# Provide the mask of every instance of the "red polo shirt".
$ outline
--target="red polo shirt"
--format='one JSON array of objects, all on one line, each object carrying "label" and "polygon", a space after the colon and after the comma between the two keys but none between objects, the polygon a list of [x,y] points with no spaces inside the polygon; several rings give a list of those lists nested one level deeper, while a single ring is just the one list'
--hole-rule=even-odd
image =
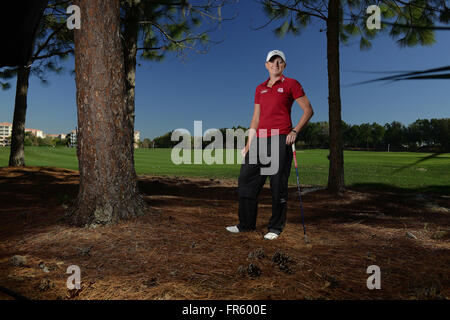
[{"label": "red polo shirt", "polygon": [[[256,88],[255,97],[255,104],[260,104],[260,115],[259,124],[257,132],[257,137],[263,137],[275,135],[275,133],[271,134],[271,129],[278,129],[280,134],[289,134],[292,128],[291,115],[291,109],[294,101],[305,94],[301,85],[297,80],[285,77],[283,74],[270,89],[267,85],[270,78]],[[260,133],[260,129],[267,129],[267,135]]]}]

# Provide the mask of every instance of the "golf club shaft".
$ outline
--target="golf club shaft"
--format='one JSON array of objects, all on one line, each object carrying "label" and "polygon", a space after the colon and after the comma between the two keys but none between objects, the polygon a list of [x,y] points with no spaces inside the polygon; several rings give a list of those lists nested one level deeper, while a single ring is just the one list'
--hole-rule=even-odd
[{"label": "golf club shaft", "polygon": [[304,232],[305,238],[306,236],[306,230],[304,222],[303,206],[302,205],[301,193],[298,168],[297,160],[296,156],[295,143],[293,143],[292,146],[294,160],[296,172],[297,180],[298,193],[300,202],[300,206],[302,222]]}]

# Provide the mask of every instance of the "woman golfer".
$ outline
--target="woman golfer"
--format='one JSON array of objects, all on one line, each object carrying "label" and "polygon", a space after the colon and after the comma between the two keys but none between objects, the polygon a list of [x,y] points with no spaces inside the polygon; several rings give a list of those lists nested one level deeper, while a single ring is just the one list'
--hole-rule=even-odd
[{"label": "woman golfer", "polygon": [[[297,135],[308,122],[313,115],[313,109],[301,86],[298,81],[284,76],[283,72],[286,67],[286,56],[281,50],[273,50],[268,53],[265,65],[270,77],[256,88],[254,111],[250,127],[249,139],[241,154],[245,157],[241,168],[238,183],[239,207],[238,215],[240,224],[225,228],[232,233],[236,233],[255,230],[256,224],[258,201],[258,196],[264,185],[267,175],[262,174],[261,170],[267,165],[266,160],[262,161],[262,151],[260,146],[266,144],[265,152],[269,158],[278,160],[278,169],[275,174],[270,175],[270,187],[272,195],[272,214],[268,226],[268,232],[263,238],[270,240],[276,239],[282,232],[286,222],[288,187],[288,182],[293,154],[290,146],[295,142]],[[304,111],[300,120],[295,127],[292,126],[291,115],[291,108],[295,100]],[[252,150],[256,150],[257,156],[254,161],[250,161]],[[273,145],[278,146],[274,151]],[[271,154],[270,149],[276,153]]]}]

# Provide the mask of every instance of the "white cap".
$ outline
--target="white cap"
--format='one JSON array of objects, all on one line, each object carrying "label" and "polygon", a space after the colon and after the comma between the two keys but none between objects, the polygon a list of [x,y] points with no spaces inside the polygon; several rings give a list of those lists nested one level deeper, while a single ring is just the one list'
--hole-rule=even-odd
[{"label": "white cap", "polygon": [[277,55],[281,57],[284,61],[286,64],[286,59],[285,55],[282,51],[278,50],[273,50],[269,52],[267,56],[266,61],[267,63],[273,56]]}]

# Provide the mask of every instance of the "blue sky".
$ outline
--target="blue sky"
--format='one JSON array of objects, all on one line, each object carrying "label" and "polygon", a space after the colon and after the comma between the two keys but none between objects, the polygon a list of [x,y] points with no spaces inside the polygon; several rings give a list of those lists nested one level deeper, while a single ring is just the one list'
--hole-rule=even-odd
[{"label": "blue sky", "polygon": [[[237,125],[248,126],[252,116],[255,87],[268,77],[264,64],[266,53],[274,48],[285,51],[287,61],[286,76],[297,79],[302,85],[313,106],[315,114],[311,121],[328,121],[328,88],[326,62],[326,34],[319,31],[322,23],[317,23],[302,32],[300,36],[287,36],[281,39],[276,37],[272,30],[279,25],[273,24],[261,30],[255,31],[251,27],[261,26],[267,19],[259,6],[252,1],[242,0],[239,4],[224,11],[225,15],[239,14],[233,21],[227,21],[210,37],[224,42],[212,46],[207,54],[188,53],[182,57],[170,53],[163,62],[140,61],[136,78],[136,122],[135,129],[141,131],[141,138],[152,138],[178,128],[185,128],[193,132],[194,120],[203,120],[203,131],[209,128],[230,128]],[[450,49],[450,31],[437,31],[436,35],[437,43],[430,47],[401,48],[385,34],[374,40],[372,49],[363,52],[359,48],[358,38],[350,39],[350,45],[341,45],[341,81],[342,117],[347,123],[358,124],[366,122],[384,124],[395,120],[407,125],[418,119],[450,117],[450,91],[449,81],[439,80],[416,80],[393,83],[374,83],[358,86],[345,86],[353,83],[379,77],[376,75],[351,71],[389,71],[418,70],[448,65],[448,53]],[[48,74],[49,85],[42,85],[39,79],[33,77],[30,81],[26,127],[41,129],[46,133],[65,133],[75,128],[77,121],[76,117],[75,84],[74,77],[65,72],[61,75]],[[9,91],[0,91],[0,122],[12,122],[14,104],[15,82]],[[292,115],[293,122],[297,122],[301,115],[301,109],[295,104]],[[73,69],[73,58],[65,64],[67,70]]]}]

